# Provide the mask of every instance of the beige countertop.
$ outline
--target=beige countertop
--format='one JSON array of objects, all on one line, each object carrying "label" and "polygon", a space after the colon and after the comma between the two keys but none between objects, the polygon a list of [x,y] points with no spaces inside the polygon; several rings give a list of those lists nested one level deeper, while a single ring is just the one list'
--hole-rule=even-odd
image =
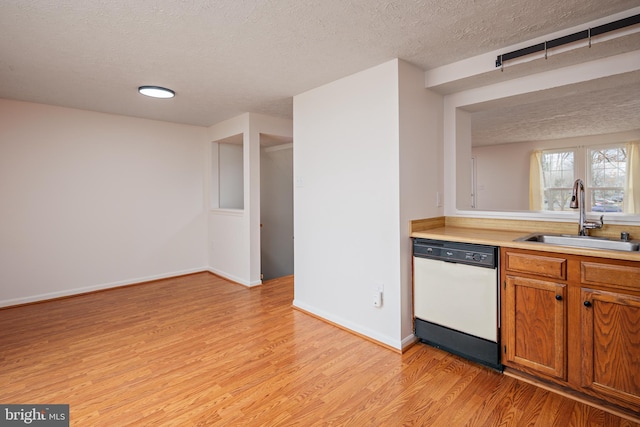
[{"label": "beige countertop", "polygon": [[[471,243],[549,252],[634,261],[640,261],[640,252],[636,251],[632,252],[581,248],[532,242],[521,242],[513,241],[534,232],[540,232],[539,223],[523,226],[522,221],[518,221],[515,228],[522,228],[522,230],[514,229],[514,223],[506,221],[500,229],[496,229],[500,224],[493,220],[488,224],[481,219],[477,223],[477,228],[473,227],[474,221],[466,221],[450,220],[443,218],[420,220],[412,222],[410,236],[413,237]],[[560,227],[556,227],[552,224],[542,232],[557,233],[565,232]]]}]

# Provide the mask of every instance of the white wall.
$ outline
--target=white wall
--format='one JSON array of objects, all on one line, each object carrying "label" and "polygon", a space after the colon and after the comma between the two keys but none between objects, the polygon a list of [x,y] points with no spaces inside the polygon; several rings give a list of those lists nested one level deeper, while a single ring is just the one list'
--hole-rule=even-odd
[{"label": "white wall", "polygon": [[[208,222],[209,228],[208,238],[209,260],[209,270],[226,278],[247,286],[261,285],[260,272],[260,133],[288,137],[292,137],[292,120],[284,119],[250,113],[246,113],[212,126],[208,129],[209,141],[221,140],[239,134],[243,134],[244,210],[224,209],[210,209]],[[206,166],[207,186],[212,185],[212,177],[218,173],[217,165],[213,160],[210,143]],[[216,192],[209,188],[206,194],[210,197],[215,197]],[[215,201],[208,200],[207,206],[216,206]]]},{"label": "white wall", "polygon": [[[212,272],[247,286],[260,283],[252,283],[250,276],[250,251],[249,247],[250,229],[250,219],[248,213],[251,208],[250,199],[251,195],[249,190],[251,169],[249,130],[249,114],[244,114],[217,124],[208,129],[210,142],[217,141],[239,134],[243,134],[243,161],[244,209],[237,210],[229,209],[211,209],[208,216],[208,258],[209,268]],[[218,157],[213,149],[218,144],[210,144],[208,149],[213,151],[207,157],[210,161],[207,165],[207,185],[218,185],[217,177],[219,176],[218,163]],[[219,206],[219,200],[210,200],[206,206]],[[206,192],[213,197],[220,196],[217,190]]]},{"label": "white wall", "polygon": [[412,250],[408,224],[412,220],[439,216],[443,215],[443,204],[437,205],[437,201],[443,201],[443,154],[442,143],[443,97],[424,88],[424,71],[403,61],[399,61],[399,137],[400,217],[399,229],[400,234],[401,320],[401,336],[404,344],[413,337],[412,260]]},{"label": "white wall", "polygon": [[[436,131],[423,135],[426,129],[438,119],[423,116],[428,96],[424,87],[424,75],[396,59],[294,97],[294,170],[295,296],[294,305],[393,347],[401,348],[405,339],[411,339],[409,291],[410,270],[408,219],[429,216],[428,202],[414,202],[411,195],[434,194],[431,184],[419,189],[420,179],[413,180],[411,188],[401,192],[401,187],[413,179],[409,171],[416,165],[412,155],[423,156],[427,150],[419,144],[430,145],[428,135],[437,135]],[[384,291],[382,308],[375,308],[372,303],[373,292],[379,287]],[[418,176],[432,176],[437,183],[438,175],[437,168]],[[402,111],[406,116],[400,121],[400,103],[405,106]],[[407,85],[398,83],[401,75]],[[406,132],[401,133],[400,125],[406,126]],[[406,145],[400,142],[401,136],[407,140]],[[409,111],[417,105],[417,111]]]},{"label": "white wall", "polygon": [[475,159],[476,169],[476,188],[475,209],[484,210],[529,210],[529,166],[531,149],[529,144],[515,143],[513,144],[503,144],[490,146],[476,147],[472,149],[472,155]]},{"label": "white wall", "polygon": [[[400,313],[400,296],[398,254],[399,230],[398,202],[399,198],[398,153],[398,108],[397,61],[392,61],[339,80],[294,97],[294,206],[295,306],[395,347],[399,347]],[[372,307],[372,294],[377,287],[385,287],[383,308]]]},{"label": "white wall", "polygon": [[0,99],[0,305],[11,305],[206,269],[206,218],[203,195],[206,129],[197,127]]}]

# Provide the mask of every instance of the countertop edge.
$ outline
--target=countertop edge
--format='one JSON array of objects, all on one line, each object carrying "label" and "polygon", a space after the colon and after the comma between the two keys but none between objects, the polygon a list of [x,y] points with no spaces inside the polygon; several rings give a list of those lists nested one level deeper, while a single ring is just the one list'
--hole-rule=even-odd
[{"label": "countertop edge", "polygon": [[564,254],[568,254],[602,258],[623,260],[640,262],[640,252],[628,252],[612,250],[605,250],[554,245],[532,242],[519,242],[514,240],[531,233],[531,231],[499,230],[480,228],[458,227],[446,225],[443,227],[430,228],[426,230],[414,231],[410,233],[410,238],[422,238],[479,244],[536,251]]}]

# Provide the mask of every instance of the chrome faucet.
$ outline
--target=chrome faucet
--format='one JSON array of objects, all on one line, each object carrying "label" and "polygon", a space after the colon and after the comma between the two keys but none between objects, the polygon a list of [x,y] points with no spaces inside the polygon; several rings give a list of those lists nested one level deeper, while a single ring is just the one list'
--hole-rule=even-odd
[{"label": "chrome faucet", "polygon": [[575,209],[579,208],[579,236],[588,236],[588,229],[598,229],[603,227],[603,216],[601,216],[599,222],[586,220],[585,209],[584,183],[581,179],[577,179],[574,183],[572,192],[572,196],[570,204],[570,208]]}]

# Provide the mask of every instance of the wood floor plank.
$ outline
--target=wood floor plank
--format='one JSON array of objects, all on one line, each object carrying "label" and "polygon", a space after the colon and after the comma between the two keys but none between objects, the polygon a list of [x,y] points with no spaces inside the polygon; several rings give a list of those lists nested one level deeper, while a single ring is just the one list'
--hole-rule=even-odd
[{"label": "wood floor plank", "polygon": [[540,416],[543,410],[549,392],[541,388],[537,388],[529,398],[523,407],[522,415],[518,422],[518,426],[528,426],[533,427]]},{"label": "wood floor plank", "polygon": [[0,310],[0,403],[69,403],[72,426],[411,426],[418,425],[441,426],[546,426],[591,425],[639,427],[637,424],[472,363],[420,342],[401,355],[292,308],[293,278],[276,279],[256,288],[246,288],[208,273],[201,273],[52,301]]}]

